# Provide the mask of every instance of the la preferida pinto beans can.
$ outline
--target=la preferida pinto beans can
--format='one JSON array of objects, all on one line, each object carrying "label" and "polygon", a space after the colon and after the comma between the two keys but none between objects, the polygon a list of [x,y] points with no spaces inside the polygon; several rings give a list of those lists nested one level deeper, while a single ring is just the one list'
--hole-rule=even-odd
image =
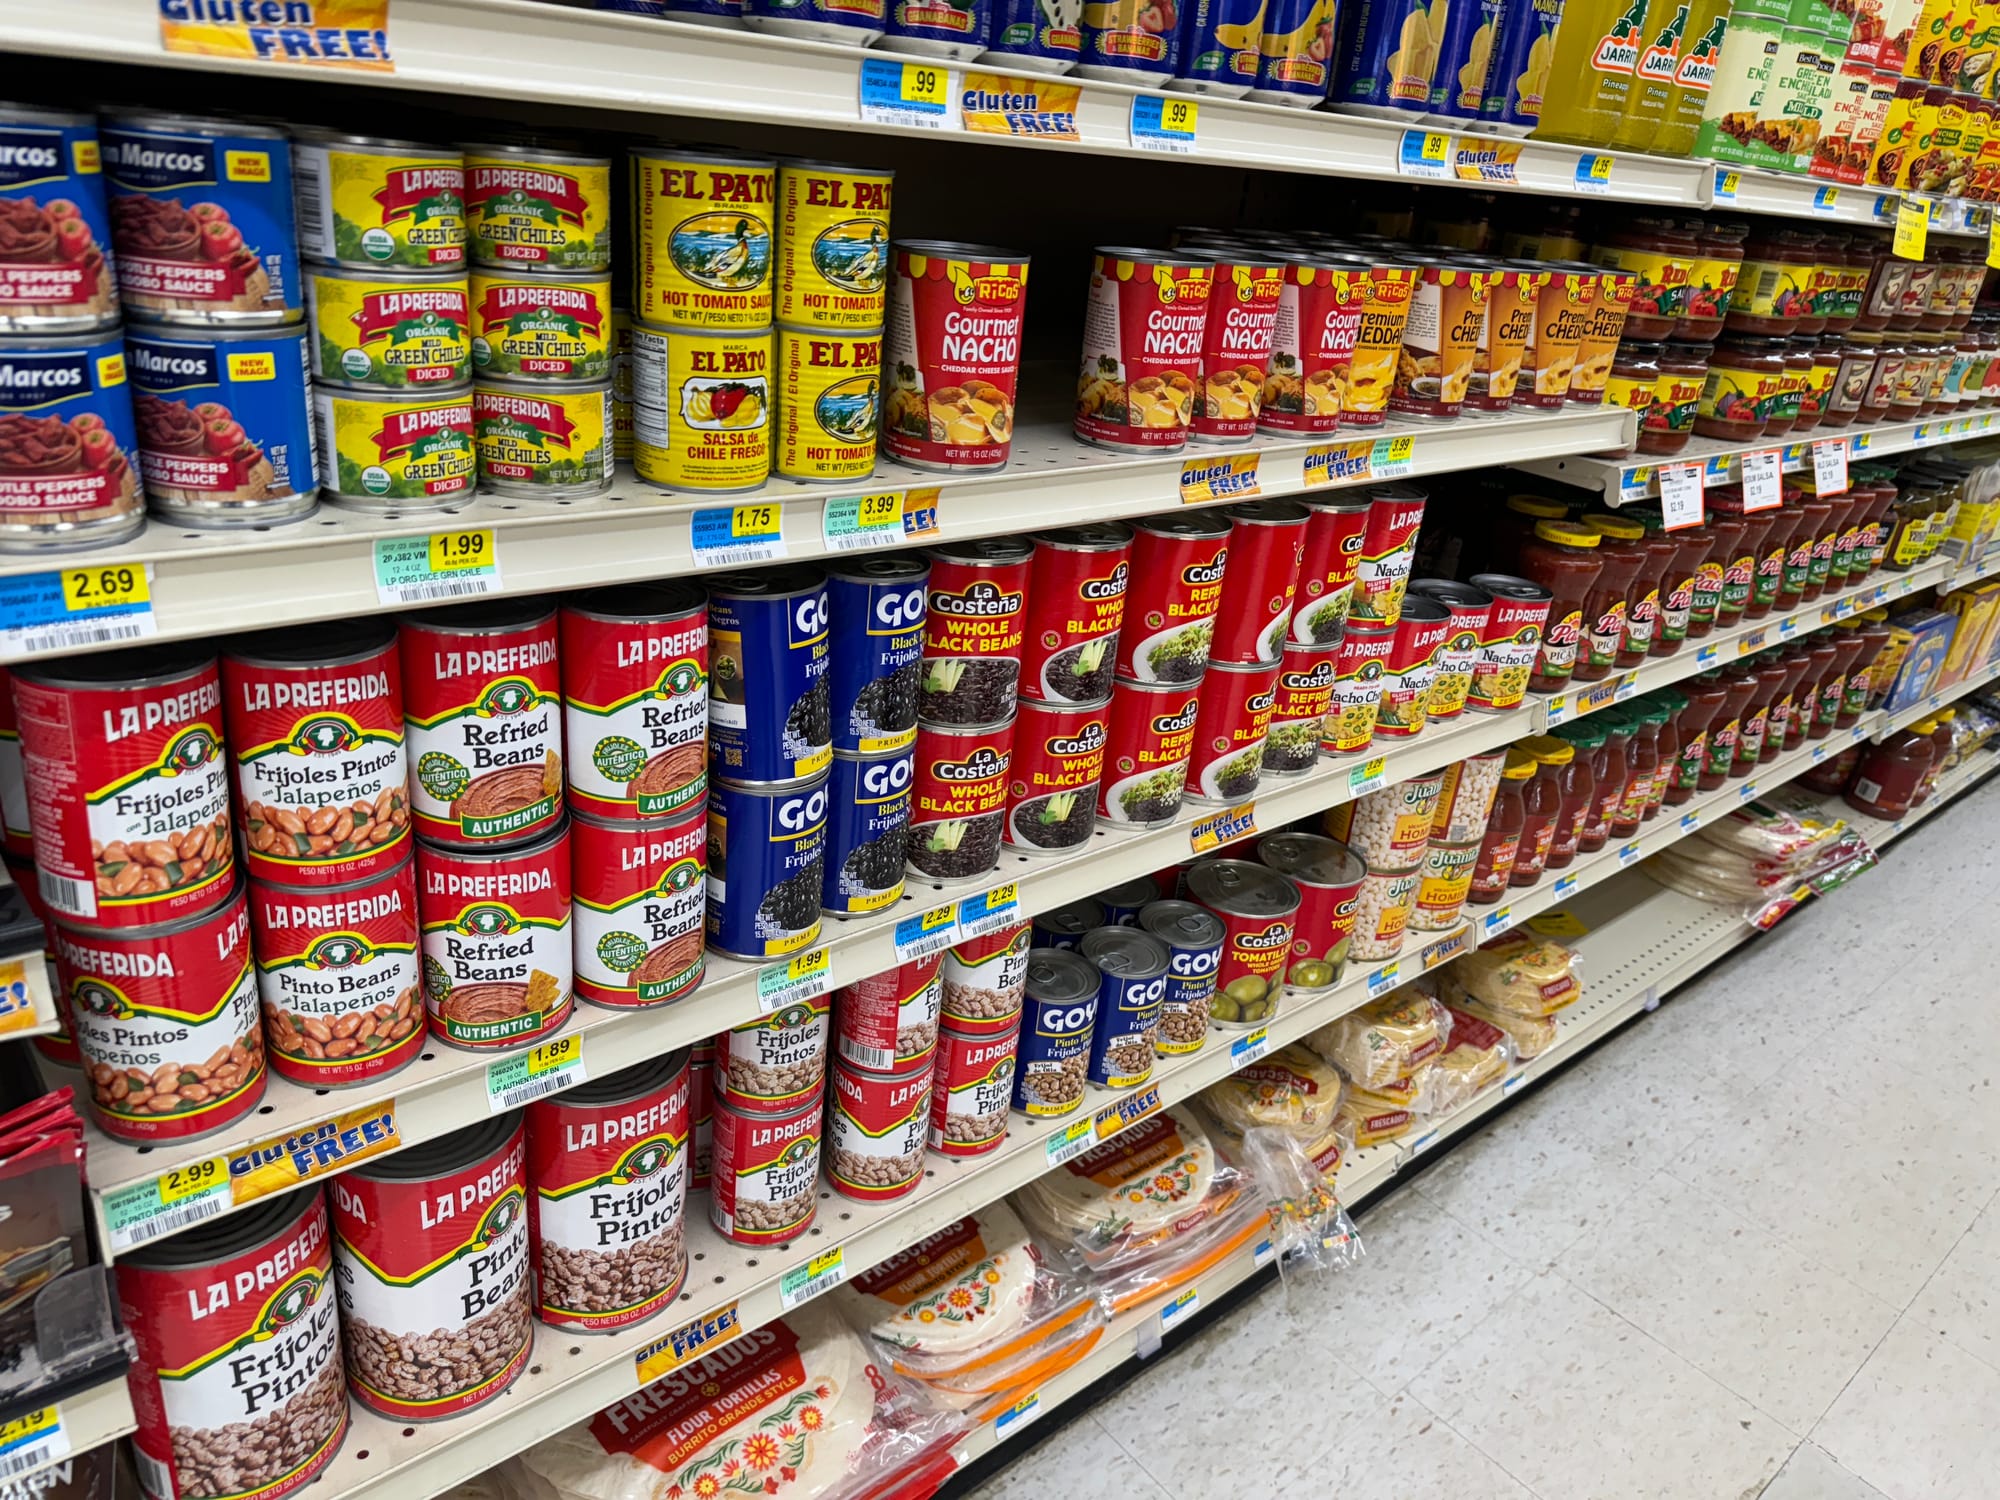
[{"label": "la preferida pinto beans can", "polygon": [[1095,251],[1086,312],[1084,343],[1077,391],[1075,429],[1081,440],[1100,447],[1171,452],[1185,446],[1200,396],[1203,352],[1214,269],[1211,261],[1147,250],[1112,247]]},{"label": "la preferida pinto beans can", "polygon": [[89,114],[9,106],[1,132],[7,149],[0,153],[0,199],[18,240],[15,257],[0,265],[0,331],[10,335],[67,333],[110,328],[118,322],[120,308],[96,119]]},{"label": "la preferida pinto beans can", "polygon": [[614,478],[612,393],[608,380],[592,387],[516,387],[499,384],[479,384],[473,395],[474,429],[481,486],[492,493],[518,498],[552,500],[584,497],[608,492]]},{"label": "la preferida pinto beans can", "polygon": [[807,1230],[816,1214],[822,1137],[823,1096],[816,1089],[787,1114],[745,1114],[718,1097],[713,1104],[713,1162],[709,1193],[709,1218],[718,1232],[734,1242],[753,1246],[788,1240]]},{"label": "la preferida pinto beans can", "polygon": [[1019,1036],[1014,1029],[999,1035],[969,1035],[945,1028],[940,1032],[937,1065],[933,1078],[928,1145],[943,1156],[970,1158],[995,1149],[1006,1134]]},{"label": "la preferida pinto beans can", "polygon": [[572,1009],[573,959],[569,827],[560,825],[531,843],[507,849],[450,849],[424,844],[418,850],[419,903],[425,996],[433,1033],[450,1045],[476,1051],[512,1050],[540,1041],[560,1028]]},{"label": "la preferida pinto beans can", "polygon": [[1128,584],[1133,531],[1120,522],[1102,522],[1036,535],[1023,633],[1020,690],[1022,699],[1062,705],[1101,703],[1111,692]]},{"label": "la preferida pinto beans can", "polygon": [[1213,637],[1232,533],[1230,517],[1217,511],[1203,510],[1146,518],[1134,523],[1125,604],[1115,658],[1115,678],[1142,683],[1195,683],[1204,671]]},{"label": "la preferida pinto beans can", "polygon": [[774,469],[779,475],[811,483],[843,483],[868,477],[874,470],[879,415],[882,339],[880,329],[860,333],[780,327],[776,337],[778,380]]},{"label": "la preferida pinto beans can", "polygon": [[535,268],[553,271],[608,271],[613,260],[611,159],[561,151],[531,144],[472,144],[464,147],[464,200],[472,260],[480,265]]},{"label": "la preferida pinto beans can", "polygon": [[464,155],[428,145],[316,130],[298,131],[293,143],[293,170],[300,249],[307,258],[351,266],[385,266],[421,270],[457,269],[467,262]]},{"label": "la preferida pinto beans can", "polygon": [[835,994],[834,1009],[838,1055],[855,1067],[874,1072],[901,1072],[917,1066],[930,1067],[937,1045],[943,991],[942,954],[930,954],[842,988]]},{"label": "la preferida pinto beans can", "polygon": [[571,824],[575,977],[577,995],[596,1004],[624,1008],[662,1004],[688,994],[699,985],[705,972],[704,931],[707,830],[705,808],[693,803],[671,817],[641,823],[607,822],[578,813]]},{"label": "la preferida pinto beans can", "polygon": [[464,277],[423,272],[349,268],[311,263],[303,268],[307,309],[309,371],[314,383],[384,391],[451,388],[462,384],[470,372],[471,346],[468,286]]},{"label": "la preferida pinto beans can", "polygon": [[684,1221],[691,1162],[692,1069],[686,1048],[531,1104],[526,1108],[530,1229],[536,1268],[537,1315],[543,1323],[574,1332],[609,1332],[645,1321],[671,1304],[683,1285],[688,1264]]},{"label": "la preferida pinto beans can", "polygon": [[638,325],[631,329],[631,363],[634,470],[643,481],[676,492],[715,493],[757,489],[767,481],[771,467],[774,339],[769,329],[746,333],[669,329]]},{"label": "la preferida pinto beans can", "polygon": [[629,155],[629,196],[633,241],[631,280],[634,315],[639,322],[674,327],[743,331],[767,329],[773,322],[772,270],[774,257],[772,224],[776,171],[774,159],[662,147],[637,147]]},{"label": "la preferida pinto beans can", "polygon": [[330,1187],[348,1389],[356,1401],[387,1418],[407,1422],[439,1420],[477,1407],[505,1392],[526,1366],[531,1350],[531,1261],[526,1182],[527,1149],[521,1113],[512,1112],[379,1161],[368,1162],[335,1179]]},{"label": "la preferida pinto beans can", "polygon": [[568,274],[476,267],[469,276],[469,307],[472,361],[478,378],[541,384],[592,385],[610,378],[612,291],[609,271]]},{"label": "la preferida pinto beans can", "polygon": [[827,1174],[833,1188],[843,1196],[863,1201],[881,1201],[907,1196],[921,1181],[931,1113],[933,1074],[927,1065],[897,1074],[875,1074],[854,1067],[843,1059],[833,1065],[826,1107],[826,1134],[831,1157]]},{"label": "la preferida pinto beans can", "polygon": [[417,512],[441,509],[475,491],[478,466],[472,391],[395,393],[315,386],[313,400],[324,496],[335,503],[376,511]]},{"label": "la preferida pinto beans can", "polygon": [[211,911],[230,899],[235,864],[224,744],[221,682],[215,659],[196,644],[79,657],[13,669],[13,685],[41,896],[54,914],[105,928],[167,923]]},{"label": "la preferida pinto beans can", "polygon": [[657,819],[700,804],[706,796],[709,693],[707,604],[701,589],[683,581],[619,586],[566,597],[559,614],[565,736],[571,751],[566,764],[569,802],[576,811],[610,819]]},{"label": "la preferida pinto beans can", "polygon": [[941,967],[943,986],[941,1022],[945,1029],[967,1036],[1011,1034],[1017,1030],[1025,995],[1026,967],[1032,943],[1032,924],[1026,922],[959,943],[946,952]]},{"label": "la preferida pinto beans can", "polygon": [[775,313],[777,323],[802,328],[880,330],[883,324],[890,259],[889,230],[894,171],[811,160],[785,160],[777,168],[778,262]]},{"label": "la preferida pinto beans can", "polygon": [[341,1349],[340,1322],[327,1209],[318,1187],[285,1193],[224,1219],[121,1254],[115,1275],[121,1316],[136,1345],[129,1381],[138,1425],[133,1441],[142,1492],[149,1500],[227,1494],[247,1500],[276,1500],[309,1484],[340,1450],[349,1422]]},{"label": "la preferida pinto beans can", "polygon": [[884,367],[893,383],[884,400],[881,449],[892,458],[918,468],[950,472],[1000,468],[1008,460],[1014,428],[1028,257],[995,248],[938,241],[899,241],[894,244]]}]

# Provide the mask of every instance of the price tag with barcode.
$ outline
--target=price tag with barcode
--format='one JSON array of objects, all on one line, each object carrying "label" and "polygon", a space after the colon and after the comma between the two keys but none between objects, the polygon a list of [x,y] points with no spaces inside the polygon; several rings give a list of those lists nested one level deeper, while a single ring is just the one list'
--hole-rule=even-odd
[{"label": "price tag with barcode", "polygon": [[1129,126],[1131,143],[1136,149],[1167,154],[1192,154],[1196,144],[1198,121],[1198,102],[1191,98],[1142,93],[1133,98]]},{"label": "price tag with barcode", "polygon": [[1097,1143],[1094,1117],[1087,1116],[1061,1127],[1047,1139],[1045,1146],[1047,1165],[1051,1167],[1061,1165],[1088,1150]]},{"label": "price tag with barcode", "polygon": [[1230,1061],[1232,1070],[1245,1067],[1258,1060],[1266,1054],[1271,1044],[1267,1028],[1259,1028],[1249,1034],[1233,1039],[1230,1046]]},{"label": "price tag with barcode", "polygon": [[566,1090],[587,1079],[583,1053],[583,1037],[574,1033],[550,1039],[526,1052],[497,1060],[487,1067],[489,1112],[496,1114],[514,1110],[535,1099]]},{"label": "price tag with barcode", "polygon": [[822,946],[763,967],[758,974],[758,1007],[760,1014],[767,1015],[826,993],[831,987],[830,949]]},{"label": "price tag with barcode", "polygon": [[1394,988],[1399,981],[1400,971],[1400,962],[1392,962],[1372,972],[1367,976],[1366,985],[1367,992],[1371,998],[1378,997]]},{"label": "price tag with barcode", "polygon": [[827,548],[836,551],[851,551],[902,545],[904,541],[904,495],[899,490],[866,495],[829,498],[825,504],[822,520],[822,535]]},{"label": "price tag with barcode", "polygon": [[385,605],[402,606],[469,599],[499,592],[503,584],[496,539],[491,529],[472,529],[420,536],[379,540],[374,543],[374,570],[378,600]]},{"label": "price tag with barcode", "polygon": [[950,127],[953,95],[950,70],[940,64],[925,62],[900,62],[885,58],[866,58],[862,64],[859,88],[859,114],[863,122],[939,132]]},{"label": "price tag with barcode", "polygon": [[103,1191],[101,1202],[114,1254],[220,1216],[234,1203],[226,1158],[216,1156],[170,1168],[154,1178]]},{"label": "price tag with barcode", "polygon": [[1419,130],[1404,130],[1400,141],[1397,168],[1400,175],[1428,179],[1448,179],[1454,176],[1453,155],[1453,139],[1449,134]]},{"label": "price tag with barcode", "polygon": [[958,926],[961,938],[974,938],[1018,922],[1018,884],[1010,882],[981,895],[967,897],[959,905]]},{"label": "price tag with barcode", "polygon": [[1386,757],[1377,756],[1352,769],[1349,774],[1349,791],[1351,796],[1358,797],[1381,788],[1386,782]]},{"label": "price tag with barcode", "polygon": [[1816,492],[1822,496],[1844,493],[1849,489],[1848,458],[1848,446],[1845,440],[1837,439],[1830,441],[1816,441],[1813,445],[1813,456]]},{"label": "price tag with barcode", "polygon": [[1579,192],[1600,196],[1609,194],[1615,158],[1611,155],[1586,153],[1579,157],[1574,174],[1574,187]]},{"label": "price tag with barcode", "polygon": [[11,661],[33,655],[143,639],[158,634],[150,593],[150,565],[130,563],[0,577],[0,656]]},{"label": "price tag with barcode", "polygon": [[1404,477],[1411,473],[1414,465],[1414,440],[1410,435],[1376,440],[1371,451],[1370,468],[1372,479],[1381,480]]},{"label": "price tag with barcode", "polygon": [[1669,531],[1702,525],[1704,518],[1704,469],[1700,463],[1661,465],[1658,470],[1658,482],[1665,528]]},{"label": "price tag with barcode", "polygon": [[843,1248],[837,1247],[815,1256],[804,1265],[792,1268],[781,1275],[780,1289],[781,1310],[788,1311],[836,1287],[846,1278]]},{"label": "price tag with barcode", "polygon": [[915,916],[904,918],[897,923],[893,937],[895,959],[901,964],[948,947],[958,939],[958,903],[952,902],[923,911]]},{"label": "price tag with barcode", "polygon": [[691,543],[696,566],[705,568],[732,567],[779,559],[788,555],[782,528],[783,514],[781,505],[768,502],[698,510],[691,515]]},{"label": "price tag with barcode", "polygon": [[[59,1404],[51,1404],[0,1424],[0,1483],[65,1458],[72,1450]],[[57,1485],[55,1491],[67,1490],[67,1485]]]},{"label": "price tag with barcode", "polygon": [[1779,506],[1782,501],[1781,451],[1775,449],[1743,454],[1740,461],[1745,510],[1761,510]]}]

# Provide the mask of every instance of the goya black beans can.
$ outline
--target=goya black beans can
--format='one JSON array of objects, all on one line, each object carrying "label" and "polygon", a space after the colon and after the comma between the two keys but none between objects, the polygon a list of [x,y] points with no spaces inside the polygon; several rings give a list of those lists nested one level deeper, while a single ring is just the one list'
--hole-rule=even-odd
[{"label": "goya black beans can", "polygon": [[925,724],[984,727],[1005,721],[1012,713],[1020,679],[1032,545],[1016,538],[987,538],[931,549],[919,713]]},{"label": "goya black beans can", "polygon": [[1136,926],[1142,909],[1159,899],[1162,892],[1151,876],[1138,876],[1099,892],[1095,898],[1103,908],[1105,924],[1115,926]]},{"label": "goya black beans can", "polygon": [[1198,1051],[1205,1042],[1225,934],[1222,919],[1194,903],[1178,899],[1149,902],[1139,913],[1137,925],[1163,943],[1169,952],[1169,965],[1154,1044],[1157,1056],[1176,1056]]},{"label": "goya black beans can", "polygon": [[753,962],[793,953],[811,946],[820,937],[822,880],[826,846],[827,777],[803,785],[778,789],[740,787],[723,781],[711,786],[708,805],[707,898],[705,925],[709,949]]},{"label": "goya black beans can", "polygon": [[828,570],[827,589],[833,645],[830,669],[830,710],[834,750],[839,753],[869,755],[905,749],[915,741],[921,679],[929,568],[919,557],[896,555],[839,563]]},{"label": "goya black beans can", "polygon": [[1077,950],[1085,935],[1106,925],[1103,907],[1096,901],[1085,898],[1037,915],[1032,922],[1032,947]]},{"label": "goya black beans can", "polygon": [[841,918],[879,911],[898,902],[904,890],[906,849],[910,823],[914,752],[907,749],[884,756],[866,757],[835,756],[829,777],[827,847],[823,870],[822,905],[825,911]]},{"label": "goya black beans can", "polygon": [[1101,975],[1087,1071],[1088,1081],[1102,1088],[1119,1089],[1141,1086],[1150,1079],[1154,1066],[1155,1042],[1172,959],[1166,943],[1140,927],[1105,927],[1084,936],[1079,952]]},{"label": "goya black beans can", "polygon": [[832,762],[829,704],[830,633],[828,595],[824,576],[818,569],[801,565],[719,577],[710,585],[710,768],[717,778],[750,785],[790,784],[821,776]]},{"label": "goya black beans can", "polygon": [[1101,979],[1098,968],[1079,953],[1056,949],[1032,949],[1026,965],[1026,997],[1015,1071],[1013,1107],[1031,1118],[1057,1118],[1075,1110],[1083,1098]]}]

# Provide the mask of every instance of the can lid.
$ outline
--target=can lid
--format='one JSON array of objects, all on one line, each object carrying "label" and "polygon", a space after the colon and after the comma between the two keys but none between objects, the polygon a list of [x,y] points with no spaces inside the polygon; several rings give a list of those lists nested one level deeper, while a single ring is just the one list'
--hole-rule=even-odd
[{"label": "can lid", "polygon": [[502,599],[469,604],[407,616],[404,624],[421,629],[477,633],[494,633],[526,627],[554,617],[554,604],[544,596],[521,599]]},{"label": "can lid", "polygon": [[1081,943],[1081,952],[1102,974],[1121,978],[1150,979],[1166,973],[1171,961],[1171,954],[1165,943],[1153,934],[1135,927],[1118,926],[1099,928],[1086,934]]},{"label": "can lid", "polygon": [[1451,609],[1437,598],[1420,595],[1412,595],[1406,592],[1401,611],[1401,620],[1429,624],[1450,620]]},{"label": "can lid", "polygon": [[1334,886],[1358,884],[1367,874],[1367,863],[1346,844],[1325,835],[1287,831],[1264,836],[1256,846],[1259,860],[1272,869],[1301,882],[1316,886]]},{"label": "can lid", "polygon": [[1000,566],[1017,564],[1031,559],[1033,549],[1030,541],[1019,537],[988,537],[951,542],[926,549],[926,555],[934,559],[967,564]]},{"label": "can lid", "polygon": [[1589,527],[1566,521],[1543,520],[1537,522],[1534,529],[1536,537],[1563,546],[1589,549],[1597,547],[1601,539],[1599,533]]},{"label": "can lid", "polygon": [[1105,924],[1106,916],[1103,905],[1089,898],[1084,898],[1039,914],[1034,918],[1033,925],[1038,929],[1061,935],[1075,935],[1088,932]]},{"label": "can lid", "polygon": [[1639,521],[1616,516],[1592,514],[1583,518],[1583,523],[1603,536],[1629,541],[1645,539],[1646,527]]},{"label": "can lid", "polygon": [[1373,502],[1366,490],[1353,488],[1341,488],[1328,494],[1300,497],[1298,501],[1310,510],[1322,510],[1344,512],[1364,512],[1371,508]]},{"label": "can lid", "polygon": [[787,564],[779,567],[748,572],[722,574],[708,581],[709,596],[760,597],[779,597],[808,591],[824,585],[825,575],[819,568],[805,564]]},{"label": "can lid", "polygon": [[1215,510],[1197,510],[1167,515],[1143,518],[1132,523],[1132,530],[1161,536],[1180,537],[1220,538],[1227,535],[1232,528],[1227,515]]},{"label": "can lid", "polygon": [[1172,946],[1188,948],[1208,948],[1220,944],[1225,934],[1223,924],[1215,914],[1191,902],[1179,900],[1161,900],[1150,903],[1141,910],[1138,917],[1139,926]]},{"label": "can lid", "polygon": [[1411,580],[1406,587],[1406,594],[1415,593],[1460,609],[1481,609],[1492,605],[1492,595],[1478,586],[1447,579],[1425,578]]},{"label": "can lid", "polygon": [[1302,901],[1296,885],[1283,874],[1263,864],[1239,859],[1213,859],[1198,863],[1187,873],[1188,894],[1215,912],[1248,917],[1273,917],[1295,913]]},{"label": "can lid", "polygon": [[897,239],[892,242],[893,247],[899,251],[924,255],[983,262],[1027,265],[1031,259],[1027,254],[999,247],[963,242],[909,239]]},{"label": "can lid", "polygon": [[1548,602],[1552,597],[1551,592],[1542,586],[1517,576],[1494,573],[1472,574],[1468,581],[1496,599],[1506,599],[1523,603]]},{"label": "can lid", "polygon": [[1242,502],[1228,507],[1223,512],[1235,522],[1269,525],[1278,524],[1295,524],[1309,519],[1309,513],[1303,505],[1289,499],[1267,499]]},{"label": "can lid", "polygon": [[860,582],[913,581],[928,578],[929,565],[919,556],[898,553],[840,561],[826,568],[828,577]]},{"label": "can lid", "polygon": [[1141,876],[1123,882],[1099,892],[1096,900],[1107,906],[1140,908],[1158,899],[1159,889],[1150,877]]},{"label": "can lid", "polygon": [[382,1160],[365,1162],[352,1170],[354,1176],[404,1182],[432,1178],[460,1169],[496,1152],[522,1127],[521,1111],[515,1110],[422,1144]]},{"label": "can lid", "polygon": [[554,1102],[559,1104],[594,1105],[625,1102],[667,1087],[676,1076],[688,1067],[692,1054],[691,1049],[685,1047],[659,1057],[649,1059],[599,1079],[593,1079],[564,1092]]},{"label": "can lid", "polygon": [[59,685],[87,687],[107,686],[139,687],[175,679],[214,661],[212,648],[200,641],[189,641],[61,659],[49,662],[15,666],[10,670],[16,679]]},{"label": "can lid", "polygon": [[1141,261],[1152,264],[1171,266],[1190,266],[1200,264],[1206,258],[1183,251],[1175,251],[1144,247],[1120,246],[1094,246],[1094,255],[1122,260]]},{"label": "can lid", "polygon": [[1064,550],[1087,551],[1113,551],[1130,545],[1133,535],[1131,528],[1117,521],[1101,521],[1058,530],[1036,533],[1033,541]]},{"label": "can lid", "polygon": [[1027,995],[1036,1001],[1060,1004],[1072,1004],[1094,997],[1099,990],[1099,972],[1095,966],[1076,953],[1064,949],[1042,948],[1031,950],[1027,963],[1025,986]]},{"label": "can lid", "polygon": [[1363,491],[1375,502],[1402,504],[1423,504],[1428,502],[1428,492],[1420,486],[1402,483],[1384,483],[1367,486]]},{"label": "can lid", "polygon": [[225,654],[229,660],[259,665],[288,666],[330,666],[369,655],[395,643],[395,621],[385,618],[359,618],[260,633],[240,639]]}]

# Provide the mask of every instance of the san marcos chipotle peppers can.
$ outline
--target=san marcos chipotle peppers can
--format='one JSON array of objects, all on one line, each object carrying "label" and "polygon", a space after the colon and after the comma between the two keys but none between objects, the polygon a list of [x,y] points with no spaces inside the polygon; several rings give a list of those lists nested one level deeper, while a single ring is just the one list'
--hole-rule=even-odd
[{"label": "san marcos chipotle peppers can", "polygon": [[1199,861],[1187,874],[1188,898],[1221,919],[1225,929],[1212,1014],[1219,1024],[1261,1025],[1274,1015],[1301,903],[1298,888],[1288,878],[1260,864],[1230,858]]},{"label": "san marcos chipotle peppers can", "polygon": [[471,353],[467,283],[464,278],[423,272],[359,269],[309,263],[304,268],[310,374],[316,383],[387,391],[455,387],[469,377]]},{"label": "san marcos chipotle peppers can", "polygon": [[950,472],[997,468],[1007,463],[1013,431],[1029,258],[995,248],[935,241],[896,241],[893,250],[884,369],[894,374],[882,416],[882,450],[891,457],[916,467]]},{"label": "san marcos chipotle peppers can", "polygon": [[829,710],[830,623],[826,577],[815,567],[793,565],[756,572],[717,576],[709,585],[710,690],[709,745],[712,774],[721,779],[745,785],[782,785],[822,776],[832,760],[832,741]]},{"label": "san marcos chipotle peppers can", "polygon": [[1128,580],[1132,530],[1119,522],[1102,522],[1036,535],[1029,582],[1020,679],[1022,699],[1058,704],[1100,703],[1111,690]]},{"label": "san marcos chipotle peppers can", "polygon": [[992,538],[950,544],[927,551],[931,567],[926,604],[926,625],[919,716],[922,723],[946,726],[994,725],[1009,718],[1020,684],[1033,546],[1020,538]]},{"label": "san marcos chipotle peppers can", "polygon": [[1097,820],[1108,827],[1163,827],[1179,814],[1196,733],[1200,690],[1198,684],[1144,684],[1120,681],[1114,690],[1109,717],[1110,729],[1099,786]]},{"label": "san marcos chipotle peppers can", "polygon": [[756,963],[811,947],[820,934],[829,778],[824,775],[798,786],[749,788],[722,780],[712,786],[709,799],[706,928],[708,946],[717,952]]},{"label": "san marcos chipotle peppers can", "polygon": [[1147,518],[1132,523],[1133,541],[1128,570],[1124,614],[1115,655],[1115,677],[1145,683],[1192,683],[1200,679],[1210,653],[1233,531],[1228,512],[1201,510]]},{"label": "san marcos chipotle peppers can", "polygon": [[11,106],[0,131],[0,214],[13,252],[0,266],[0,331],[9,334],[63,333],[109,328],[119,320],[119,303],[96,120],[93,115]]},{"label": "san marcos chipotle peppers can", "polygon": [[576,994],[594,1003],[617,1008],[637,1008],[673,1001],[693,991],[703,979],[707,830],[706,809],[694,803],[670,817],[639,823],[605,821],[578,814],[570,829]]},{"label": "san marcos chipotle peppers can", "polygon": [[1211,664],[1277,663],[1289,632],[1309,518],[1307,508],[1290,500],[1261,500],[1232,505],[1223,512],[1232,522],[1226,571],[1208,655]]},{"label": "san marcos chipotle peppers can", "polygon": [[997,867],[1005,822],[1016,722],[1011,714],[1003,724],[988,727],[920,726],[916,743],[916,762],[906,860],[911,871],[924,879],[941,882],[965,881],[990,873]]},{"label": "san marcos chipotle peppers can", "polygon": [[564,597],[559,625],[565,737],[572,751],[566,765],[568,801],[576,811],[613,819],[661,819],[702,802],[707,792],[708,654],[707,606],[701,590],[687,582],[624,585]]},{"label": "san marcos chipotle peppers can", "polygon": [[461,153],[416,143],[384,140],[329,131],[299,131],[293,146],[293,167],[300,249],[308,258],[354,266],[390,266],[423,270],[453,269],[466,264],[465,163]]},{"label": "san marcos chipotle peppers can", "polygon": [[1017,719],[1009,774],[1004,843],[1010,851],[1030,854],[1064,852],[1084,845],[1093,832],[1111,720],[1111,701],[1077,707],[1022,702]]},{"label": "san marcos chipotle peppers can", "polygon": [[1189,441],[1230,446],[1249,442],[1258,425],[1264,385],[1269,375],[1285,273],[1282,265],[1247,255],[1213,253],[1207,256],[1214,266],[1200,370],[1200,386]]},{"label": "san marcos chipotle peppers can", "polygon": [[110,332],[9,340],[0,350],[0,550],[41,551],[52,547],[117,542],[143,527],[144,509],[137,437],[123,335],[115,327]]},{"label": "san marcos chipotle peppers can", "polygon": [[1169,452],[1185,446],[1200,392],[1203,350],[1214,267],[1211,261],[1150,250],[1110,247],[1095,251],[1088,297],[1075,415],[1076,436],[1099,447]]},{"label": "san marcos chipotle peppers can", "polygon": [[531,145],[503,143],[464,147],[464,199],[472,258],[478,264],[564,271],[608,271],[612,263],[612,162],[607,158],[582,155]]},{"label": "san marcos chipotle peppers can", "polygon": [[629,155],[629,198],[634,252],[631,276],[634,315],[642,323],[703,329],[743,331],[768,328],[773,322],[772,264],[775,163],[771,158],[638,146]]},{"label": "san marcos chipotle peppers can", "polygon": [[1186,799],[1215,804],[1239,802],[1254,794],[1261,779],[1264,749],[1274,708],[1281,664],[1236,666],[1212,663],[1200,687],[1196,735],[1187,773]]}]

